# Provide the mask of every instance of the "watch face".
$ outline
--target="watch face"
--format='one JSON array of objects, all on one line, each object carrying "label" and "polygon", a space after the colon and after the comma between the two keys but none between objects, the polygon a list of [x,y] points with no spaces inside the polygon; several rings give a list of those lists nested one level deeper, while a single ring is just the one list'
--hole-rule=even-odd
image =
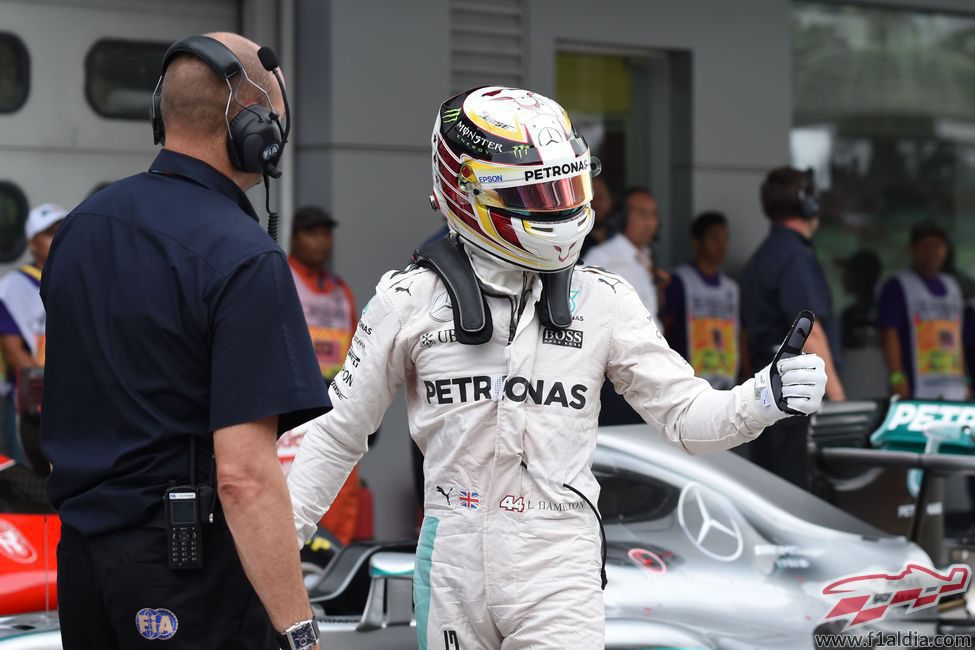
[{"label": "watch face", "polygon": [[289,633],[290,634],[293,644],[296,649],[310,648],[314,646],[318,639],[317,630],[317,625],[313,622],[309,622],[303,624],[298,628]]}]

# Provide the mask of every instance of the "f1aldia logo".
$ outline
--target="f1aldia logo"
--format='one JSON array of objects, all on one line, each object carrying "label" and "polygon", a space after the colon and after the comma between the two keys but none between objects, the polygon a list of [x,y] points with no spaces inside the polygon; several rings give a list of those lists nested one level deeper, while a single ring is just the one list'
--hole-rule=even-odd
[{"label": "f1aldia logo", "polygon": [[936,605],[942,598],[955,594],[965,593],[971,580],[971,568],[963,564],[953,565],[941,572],[925,566],[909,563],[897,574],[878,573],[853,575],[835,581],[823,588],[822,594],[840,599],[824,617],[824,621],[837,620],[844,623],[844,630],[883,620],[892,608],[907,605],[907,611],[911,612]]}]

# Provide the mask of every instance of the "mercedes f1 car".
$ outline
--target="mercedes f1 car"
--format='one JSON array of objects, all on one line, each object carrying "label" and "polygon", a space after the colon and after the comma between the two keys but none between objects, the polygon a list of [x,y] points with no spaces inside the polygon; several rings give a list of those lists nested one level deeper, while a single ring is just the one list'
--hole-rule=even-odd
[{"label": "mercedes f1 car", "polygon": [[[926,636],[949,629],[941,610],[964,597],[970,575],[933,568],[929,555],[906,537],[884,532],[762,470],[730,451],[696,458],[668,444],[645,425],[602,429],[593,468],[603,488],[599,503],[607,535],[606,647],[616,650],[643,648],[824,648],[822,634],[910,630]],[[309,590],[321,626],[323,642],[328,649],[417,648],[410,593],[414,545],[406,544],[355,543],[343,549]],[[55,614],[38,614],[0,619],[0,650],[60,647]]]}]

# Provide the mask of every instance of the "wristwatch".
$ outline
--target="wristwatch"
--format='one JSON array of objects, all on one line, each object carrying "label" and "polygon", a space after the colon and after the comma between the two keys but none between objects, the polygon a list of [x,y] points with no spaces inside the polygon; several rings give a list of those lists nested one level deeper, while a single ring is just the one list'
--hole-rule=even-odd
[{"label": "wristwatch", "polygon": [[278,644],[281,650],[310,650],[319,642],[319,630],[317,622],[313,619],[296,623],[283,631],[283,633],[277,636]]}]

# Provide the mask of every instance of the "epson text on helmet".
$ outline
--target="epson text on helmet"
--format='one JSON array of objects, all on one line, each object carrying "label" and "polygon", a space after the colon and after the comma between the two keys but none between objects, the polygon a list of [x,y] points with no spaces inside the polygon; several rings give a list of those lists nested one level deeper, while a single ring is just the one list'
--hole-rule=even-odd
[{"label": "epson text on helmet", "polygon": [[565,176],[578,174],[589,170],[590,164],[590,159],[585,159],[569,163],[525,171],[524,176],[525,181],[532,181],[543,180],[558,176]]}]

